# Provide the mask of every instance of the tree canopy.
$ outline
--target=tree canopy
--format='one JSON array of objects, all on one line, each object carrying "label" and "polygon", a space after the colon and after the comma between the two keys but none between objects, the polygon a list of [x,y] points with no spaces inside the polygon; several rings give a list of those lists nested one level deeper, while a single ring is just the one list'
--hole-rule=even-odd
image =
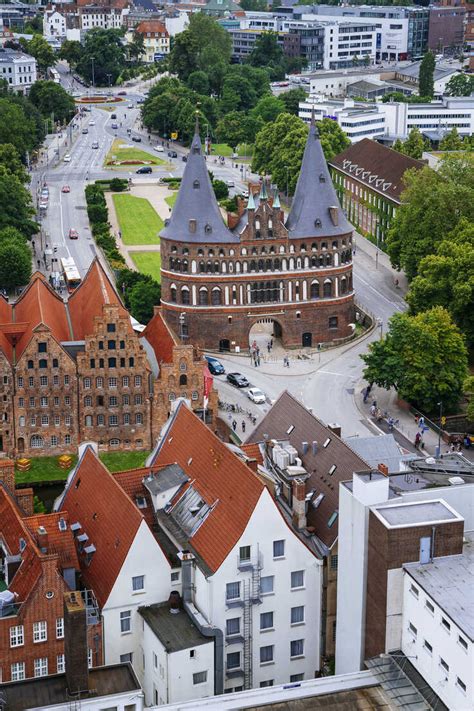
[{"label": "tree canopy", "polygon": [[83,50],[81,43],[79,41],[71,40],[65,40],[62,44],[58,54],[59,58],[64,60],[68,62],[71,68],[75,68],[80,60],[82,56]]},{"label": "tree canopy", "polygon": [[446,83],[445,94],[449,96],[470,96],[474,91],[474,75],[469,75],[464,73],[460,73],[455,75]]},{"label": "tree canopy", "polygon": [[6,239],[0,239],[0,283],[2,287],[8,290],[27,284],[31,277],[31,249],[23,242]]},{"label": "tree canopy", "polygon": [[413,127],[410,132],[406,140],[402,142],[400,139],[397,139],[392,146],[393,149],[410,157],[421,160],[424,149],[425,150],[429,147],[429,143],[425,142],[422,135],[417,127]]},{"label": "tree canopy", "polygon": [[31,196],[18,177],[7,170],[4,166],[0,165],[0,204],[2,208],[0,211],[0,230],[9,227],[13,227],[29,237],[37,231],[37,225],[31,219],[34,213],[31,203]]},{"label": "tree canopy", "polygon": [[80,75],[90,82],[94,79],[94,83],[99,86],[108,86],[110,74],[110,83],[115,84],[122,70],[125,66],[125,49],[122,43],[122,34],[120,30],[109,30],[98,28],[94,28],[87,33],[85,37],[82,55],[77,64],[77,70]]},{"label": "tree canopy", "polygon": [[474,156],[469,154],[451,156],[443,160],[437,172],[427,167],[420,170],[413,169],[406,172],[404,178],[405,188],[401,197],[401,203],[393,220],[387,236],[387,250],[393,266],[399,269],[404,269],[409,281],[417,275],[420,261],[426,256],[435,252],[437,244],[450,232],[455,228],[462,217],[474,221]]},{"label": "tree canopy", "polygon": [[421,96],[432,98],[434,94],[434,80],[435,58],[434,54],[429,50],[423,57],[420,65],[419,74],[419,92]]},{"label": "tree canopy", "polygon": [[454,230],[435,246],[435,253],[424,257],[419,263],[418,274],[412,281],[406,298],[412,313],[417,313],[435,306],[442,306],[448,311],[465,336],[469,345],[474,345],[474,283],[474,223],[463,218]]},{"label": "tree canopy", "polygon": [[232,42],[229,33],[212,17],[203,13],[195,13],[191,15],[189,24],[186,30],[176,35],[173,47],[170,54],[170,70],[178,75],[181,80],[187,81],[190,75],[197,70],[202,70],[207,74],[217,66],[221,65],[225,68],[230,63]]},{"label": "tree canopy", "polygon": [[405,313],[397,313],[389,320],[389,329],[384,339],[370,344],[368,353],[361,356],[366,364],[364,375],[365,379],[387,389],[394,387],[401,398],[408,400],[424,411],[430,413],[437,411],[437,402],[442,402],[447,412],[456,406],[462,393],[464,381],[467,375],[468,358],[464,339],[458,328],[453,322],[448,311],[438,306],[413,316]]},{"label": "tree canopy", "polygon": [[9,143],[0,143],[0,165],[9,173],[16,176],[22,184],[28,183],[29,177],[21,160],[19,151],[15,147],[15,146]]},{"label": "tree canopy", "polygon": [[445,151],[455,151],[463,149],[463,141],[458,132],[456,126],[452,130],[443,137],[439,144],[439,149]]},{"label": "tree canopy", "polygon": [[42,35],[36,34],[26,45],[26,51],[36,59],[39,68],[44,72],[50,67],[54,65],[56,61],[56,57],[54,52],[49,44]]},{"label": "tree canopy", "polygon": [[31,88],[29,94],[29,99],[38,109],[44,118],[54,115],[54,119],[62,122],[70,119],[75,110],[75,105],[74,100],[71,96],[61,85],[51,81],[37,81]]},{"label": "tree canopy", "polygon": [[6,98],[0,98],[0,143],[7,143],[13,145],[22,156],[28,150],[32,150],[37,144],[36,126],[33,117],[29,116],[23,105],[19,104],[10,97]]}]

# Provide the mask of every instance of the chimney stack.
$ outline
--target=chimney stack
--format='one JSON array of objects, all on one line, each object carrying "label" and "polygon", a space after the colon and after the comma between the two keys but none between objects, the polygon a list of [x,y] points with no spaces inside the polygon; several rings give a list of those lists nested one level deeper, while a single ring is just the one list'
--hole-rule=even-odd
[{"label": "chimney stack", "polygon": [[338,226],[338,207],[336,206],[331,206],[330,208],[329,206],[329,211],[331,220],[334,226]]},{"label": "chimney stack", "polygon": [[377,467],[378,471],[379,471],[386,476],[390,475],[389,474],[388,468],[386,464],[382,463],[379,463]]},{"label": "chimney stack", "polygon": [[329,430],[338,436],[341,437],[341,426],[337,423],[329,423],[327,426]]},{"label": "chimney stack", "polygon": [[10,459],[4,458],[0,458],[0,482],[2,482],[12,495],[15,491],[14,461]]},{"label": "chimney stack", "polygon": [[37,541],[39,549],[43,553],[48,553],[48,535],[47,531],[45,527],[41,525],[37,530]]},{"label": "chimney stack", "polygon": [[306,519],[306,487],[304,479],[295,479],[292,483],[292,517],[293,523],[298,529],[302,529],[306,527],[307,520]]},{"label": "chimney stack", "polygon": [[66,592],[64,596],[64,642],[66,677],[67,687],[69,694],[77,694],[83,692],[88,692],[88,652],[86,607],[80,592]]}]

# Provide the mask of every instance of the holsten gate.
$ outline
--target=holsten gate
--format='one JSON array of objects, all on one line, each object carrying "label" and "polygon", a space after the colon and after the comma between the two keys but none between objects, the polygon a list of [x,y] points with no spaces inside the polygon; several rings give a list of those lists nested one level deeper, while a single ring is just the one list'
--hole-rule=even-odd
[{"label": "holsten gate", "polygon": [[354,317],[354,300],[352,274],[352,229],[341,208],[327,167],[317,129],[312,120],[291,210],[286,220],[277,195],[270,196],[264,180],[255,195],[251,191],[246,205],[240,199],[238,215],[229,214],[225,224],[212,189],[197,127],[174,209],[161,234],[162,310],[167,323],[175,332],[201,348],[213,350],[246,349],[249,343],[249,331],[260,320],[272,320],[275,337],[280,337],[285,347],[315,346],[319,343],[343,338],[351,334]]}]

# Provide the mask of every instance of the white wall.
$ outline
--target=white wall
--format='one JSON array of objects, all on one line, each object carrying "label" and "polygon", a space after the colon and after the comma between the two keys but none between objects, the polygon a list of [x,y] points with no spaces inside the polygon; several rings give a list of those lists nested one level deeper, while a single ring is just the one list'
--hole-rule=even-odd
[{"label": "white wall", "polygon": [[[105,708],[113,708],[117,711],[143,711],[144,707],[144,700],[141,690],[135,691],[128,691],[119,694],[115,694],[87,699],[83,699],[79,702],[81,711],[104,711]],[[71,711],[72,704],[68,702],[64,704],[51,705],[39,707],[35,706],[33,711],[39,711],[43,709],[46,711],[52,709],[55,711]]]},{"label": "white wall", "polygon": [[[239,546],[251,545],[252,556],[257,553],[257,546],[263,565],[260,576],[274,576],[274,593],[262,596],[262,602],[252,606],[253,686],[258,688],[261,681],[273,679],[275,684],[287,682],[291,675],[304,674],[305,679],[313,678],[319,667],[321,618],[322,565],[286,524],[268,491],[264,490],[243,535],[217,572],[207,581],[198,569],[195,575],[196,594],[195,603],[206,618],[225,632],[227,618],[243,617],[243,607],[226,607],[226,583],[249,580],[252,574],[247,570],[243,571],[238,569]],[[291,591],[290,586],[291,571],[305,570],[305,585],[303,589]],[[290,640],[304,639],[304,657],[290,661]],[[290,607],[305,606],[305,624],[291,626]],[[274,645],[274,662],[267,665],[260,665],[260,646]],[[274,629],[260,632],[260,613],[274,612]],[[274,540],[285,540],[285,558],[273,560],[273,544]],[[228,678],[224,676],[225,688],[232,688],[243,684],[243,678]],[[226,642],[224,654],[240,650],[242,659],[243,644]]]},{"label": "white wall", "polygon": [[[427,682],[449,708],[458,711],[468,711],[474,709],[474,663],[473,644],[450,619],[451,629],[449,633],[441,624],[441,616],[447,617],[431,597],[427,596],[421,588],[406,571],[404,575],[402,649]],[[469,644],[466,652],[457,640],[460,633]],[[467,693],[462,692],[456,682],[458,676],[467,686]],[[418,600],[410,590],[412,582],[419,591]],[[449,665],[449,671],[445,670],[440,664],[440,656]],[[427,651],[424,644],[425,639],[432,645],[432,654]],[[427,598],[434,607],[434,613],[430,612],[426,606]],[[410,622],[417,628],[416,636],[409,629]]]},{"label": "white wall", "polygon": [[[156,636],[146,621],[144,625],[143,644],[145,659],[145,669],[143,687],[145,694],[145,701],[147,706],[164,703],[178,703],[208,697],[214,695],[214,642],[211,637],[208,643],[169,654],[161,642]],[[207,681],[196,686],[193,682],[193,673],[207,671]],[[158,699],[155,698],[155,688],[158,694]],[[185,615],[185,611],[181,611],[179,615]],[[190,655],[191,648],[195,654]]]},{"label": "white wall", "polygon": [[[104,635],[104,664],[119,663],[121,654],[133,653],[132,665],[140,681],[143,679],[143,619],[137,612],[138,607],[166,601],[171,591],[170,566],[168,561],[145,521],[140,526],[114,586],[102,611]],[[131,610],[131,633],[121,633],[120,612]],[[145,575],[145,592],[132,592],[132,576]]]},{"label": "white wall", "polygon": [[401,499],[404,503],[407,502],[423,501],[435,499],[440,499],[444,501],[454,509],[458,514],[464,518],[464,528],[465,532],[474,531],[474,484],[465,484],[467,485],[440,487],[432,489],[425,489],[417,491],[403,493]]},{"label": "white wall", "polygon": [[175,35],[185,30],[189,23],[189,18],[187,12],[181,12],[178,17],[165,18],[165,25],[170,37]]},{"label": "white wall", "polygon": [[387,571],[387,589],[386,624],[385,651],[388,652],[399,650],[401,646],[403,605],[403,572],[402,568],[392,569]]}]

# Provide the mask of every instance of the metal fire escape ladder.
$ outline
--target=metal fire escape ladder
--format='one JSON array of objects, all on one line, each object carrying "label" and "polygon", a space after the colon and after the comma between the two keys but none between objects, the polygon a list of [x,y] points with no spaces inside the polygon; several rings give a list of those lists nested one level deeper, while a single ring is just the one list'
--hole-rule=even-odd
[{"label": "metal fire escape ladder", "polygon": [[243,618],[243,660],[244,682],[244,689],[252,689],[252,611],[251,590],[252,582],[250,579],[243,581],[244,593]]}]

